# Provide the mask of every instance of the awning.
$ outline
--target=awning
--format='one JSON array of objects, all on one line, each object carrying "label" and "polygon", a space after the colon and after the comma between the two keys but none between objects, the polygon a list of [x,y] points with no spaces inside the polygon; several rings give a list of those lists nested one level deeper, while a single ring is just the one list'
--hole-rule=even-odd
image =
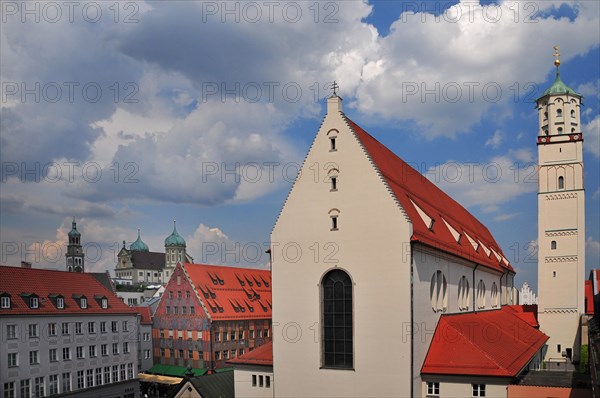
[{"label": "awning", "polygon": [[[170,365],[155,364],[151,369],[150,368],[147,372],[152,374],[159,375],[180,377],[184,377],[188,369],[185,367]],[[205,369],[192,368],[193,376],[201,376],[203,375],[208,371]]]}]

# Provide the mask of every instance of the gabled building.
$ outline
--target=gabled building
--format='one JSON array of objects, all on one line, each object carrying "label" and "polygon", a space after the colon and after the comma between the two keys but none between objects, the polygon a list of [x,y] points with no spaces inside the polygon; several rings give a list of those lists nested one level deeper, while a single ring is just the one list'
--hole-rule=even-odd
[{"label": "gabled building", "polygon": [[224,367],[226,361],[251,350],[271,340],[271,313],[272,309],[270,272],[263,270],[198,264],[178,263],[166,286],[153,320],[154,364],[178,366],[184,369],[189,366],[195,369],[211,369]]},{"label": "gabled building", "polygon": [[138,397],[139,389],[137,380],[138,366],[137,314],[125,304],[93,274],[86,273],[0,266],[0,377],[3,398],[56,395],[79,397],[91,397],[104,396],[129,398]]},{"label": "gabled building", "polygon": [[[388,397],[452,396],[452,389],[439,389],[447,376],[421,369],[430,355],[433,340],[442,338],[448,347],[456,342],[439,335],[444,323],[463,319],[477,329],[477,333],[485,332],[488,317],[497,318],[505,328],[519,327],[536,337],[519,361],[523,366],[511,368],[512,375],[473,382],[471,373],[462,378],[460,389],[475,397],[492,384],[505,393],[509,378],[538,363],[546,336],[513,314],[505,313],[503,306],[514,304],[514,270],[488,229],[463,207],[346,116],[342,110],[342,99],[335,94],[327,99],[327,113],[279,215],[271,235],[273,266],[273,323],[287,328],[287,338],[273,339],[274,376],[277,397],[367,396]],[[518,337],[504,335],[495,354],[502,356],[502,348],[518,342]],[[457,357],[456,368],[466,368],[471,357]],[[301,255],[292,256],[285,249],[293,245]],[[325,255],[314,258],[317,245]],[[322,171],[316,179],[312,170]],[[479,359],[486,355],[480,350]]]},{"label": "gabled building", "polygon": [[273,359],[272,342],[269,342],[249,352],[235,358],[226,363],[234,367],[235,393],[235,397],[256,398],[269,398],[274,396]]}]

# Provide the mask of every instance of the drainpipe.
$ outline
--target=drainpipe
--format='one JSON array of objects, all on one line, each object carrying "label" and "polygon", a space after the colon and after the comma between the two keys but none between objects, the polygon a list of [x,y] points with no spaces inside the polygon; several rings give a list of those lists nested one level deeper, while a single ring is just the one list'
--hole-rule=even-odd
[{"label": "drainpipe", "polygon": [[410,396],[414,398],[414,328],[414,291],[413,293],[414,285],[414,272],[413,249],[414,244],[411,240],[410,249],[411,249],[410,254],[410,320],[411,324],[410,345]]},{"label": "drainpipe", "polygon": [[473,311],[476,312],[476,295],[475,274],[477,267],[478,269],[479,264],[476,263],[476,264],[473,270],[473,294]]}]

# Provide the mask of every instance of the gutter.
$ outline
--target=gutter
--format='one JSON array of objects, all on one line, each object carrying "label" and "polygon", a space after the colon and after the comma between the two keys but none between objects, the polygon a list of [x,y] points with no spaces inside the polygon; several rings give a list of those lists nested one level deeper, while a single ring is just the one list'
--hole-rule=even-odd
[{"label": "gutter", "polygon": [[413,243],[411,240],[410,249],[411,247],[410,258],[410,320],[411,324],[410,345],[410,397],[414,397],[414,328],[414,276]]}]

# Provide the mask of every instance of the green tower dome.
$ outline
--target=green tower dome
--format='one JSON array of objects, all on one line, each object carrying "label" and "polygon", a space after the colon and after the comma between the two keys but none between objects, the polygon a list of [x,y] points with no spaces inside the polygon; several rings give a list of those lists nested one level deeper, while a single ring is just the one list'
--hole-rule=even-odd
[{"label": "green tower dome", "polygon": [[72,228],[68,234],[69,237],[80,237],[81,235],[79,231],[77,229],[75,219],[73,219],[72,224]]},{"label": "green tower dome", "polygon": [[186,247],[186,243],[184,239],[178,233],[176,229],[176,221],[174,221],[174,228],[172,234],[168,236],[165,240],[165,247]]},{"label": "green tower dome", "polygon": [[147,244],[146,244],[141,240],[140,231],[138,228],[138,236],[136,241],[131,244],[129,249],[133,251],[138,251],[149,252],[149,248]]},{"label": "green tower dome", "polygon": [[576,95],[581,97],[581,95],[571,88],[566,85],[560,78],[560,71],[557,66],[556,78],[553,84],[544,92],[542,96],[557,94],[565,94]]}]

